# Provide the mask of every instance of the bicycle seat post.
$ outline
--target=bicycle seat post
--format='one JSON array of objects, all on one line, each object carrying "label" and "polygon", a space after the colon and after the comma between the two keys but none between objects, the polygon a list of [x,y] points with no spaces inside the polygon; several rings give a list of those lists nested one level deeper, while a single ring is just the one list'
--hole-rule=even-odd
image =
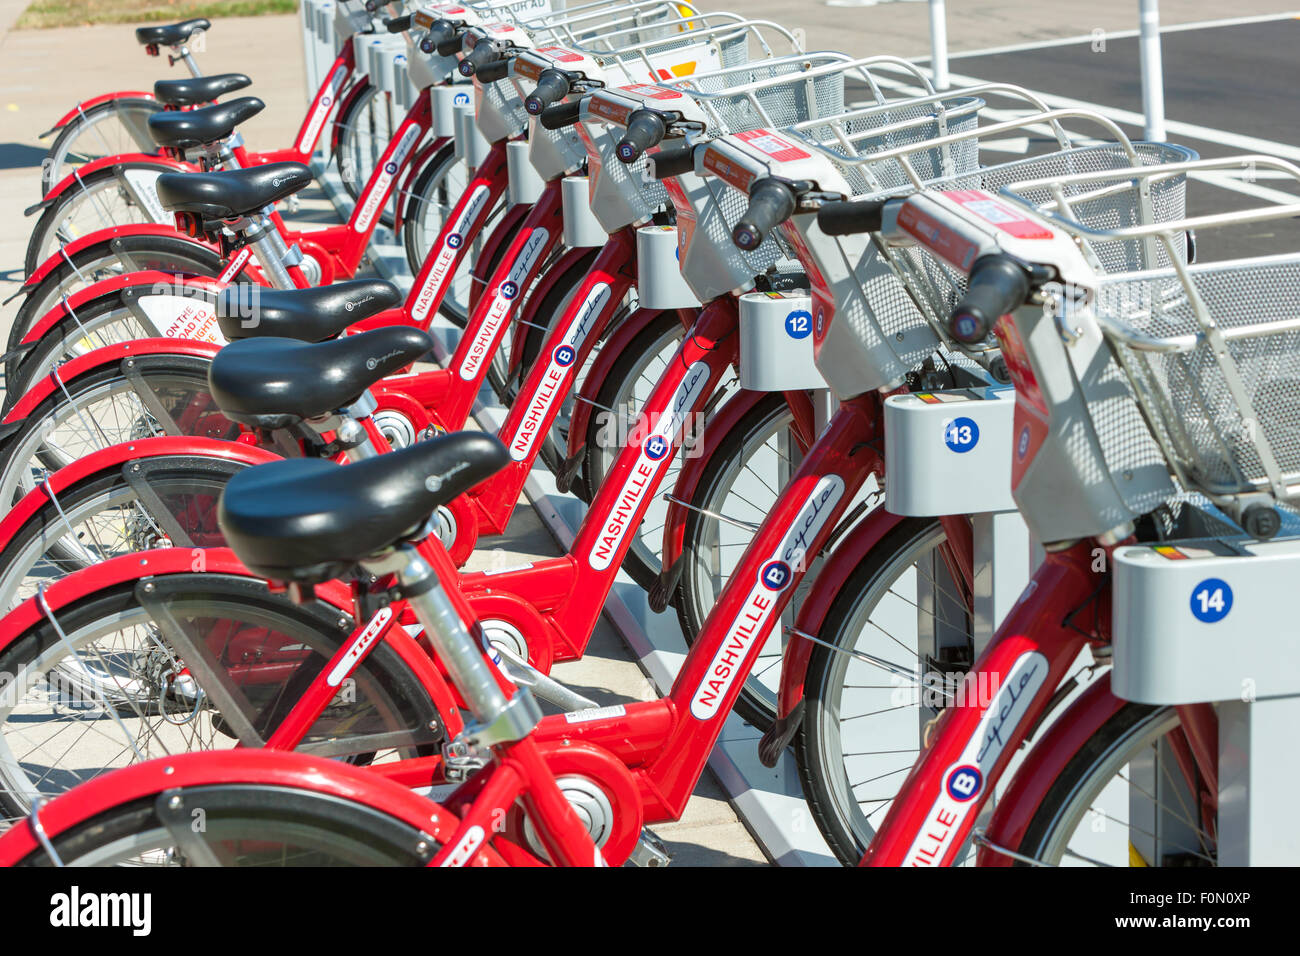
[{"label": "bicycle seat post", "polygon": [[520,740],[527,736],[542,718],[540,707],[526,688],[519,688],[508,698],[497,681],[497,674],[485,657],[486,639],[476,640],[442,587],[436,570],[419,552],[416,546],[405,544],[388,553],[362,562],[369,571],[379,575],[396,573],[403,595],[424,628],[440,659],[445,665],[475,719],[475,725],[466,728],[465,735],[473,744],[488,746]]}]

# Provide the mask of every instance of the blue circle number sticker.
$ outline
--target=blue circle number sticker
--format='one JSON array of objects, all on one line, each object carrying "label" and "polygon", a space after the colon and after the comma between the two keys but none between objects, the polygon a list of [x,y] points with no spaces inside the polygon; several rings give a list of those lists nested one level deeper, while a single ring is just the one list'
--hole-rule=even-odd
[{"label": "blue circle number sticker", "polygon": [[785,320],[785,328],[788,335],[793,339],[800,340],[807,337],[812,332],[812,317],[809,311],[790,311]]},{"label": "blue circle number sticker", "polygon": [[946,425],[944,432],[944,441],[948,448],[957,453],[966,453],[977,446],[979,438],[979,428],[975,421],[967,417],[960,417],[953,420]]},{"label": "blue circle number sticker", "polygon": [[1215,623],[1225,618],[1230,611],[1233,603],[1233,594],[1229,585],[1221,579],[1209,578],[1196,585],[1192,592],[1190,604],[1193,617],[1204,623]]},{"label": "blue circle number sticker", "polygon": [[972,765],[964,765],[956,768],[949,773],[945,785],[949,797],[958,802],[966,802],[978,795],[982,786],[982,775],[979,769]]}]

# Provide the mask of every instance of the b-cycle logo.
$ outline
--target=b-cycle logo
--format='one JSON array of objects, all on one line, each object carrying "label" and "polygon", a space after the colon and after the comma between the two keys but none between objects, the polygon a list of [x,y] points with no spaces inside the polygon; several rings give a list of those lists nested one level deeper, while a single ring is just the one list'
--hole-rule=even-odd
[{"label": "b-cycle logo", "polygon": [[338,65],[329,80],[327,88],[317,101],[317,105],[303,131],[296,148],[300,153],[310,153],[315,145],[321,129],[334,103],[336,94],[343,83],[348,71],[344,65]]},{"label": "b-cycle logo", "polygon": [[[618,493],[614,505],[589,555],[589,565],[596,570],[605,570],[610,566],[629,530],[636,526],[636,516],[643,503],[656,487],[659,472],[671,459],[667,454],[689,415],[707,391],[710,374],[708,363],[697,361],[687,368],[684,378],[675,391],[669,408],[661,414],[654,428],[642,442],[638,458]],[[651,451],[663,448],[658,459],[651,457]]]},{"label": "b-cycle logo", "polygon": [[351,646],[327,677],[327,684],[332,687],[338,687],[352,672],[368,650],[374,643],[393,617],[393,613],[391,607],[384,607],[377,611],[365,628],[357,637]]},{"label": "b-cycle logo", "polygon": [[488,358],[509,315],[512,303],[535,265],[540,259],[549,238],[549,231],[537,226],[525,241],[505,280],[499,284],[484,317],[473,336],[459,370],[460,377],[466,381],[474,381]]},{"label": "b-cycle logo", "polygon": [[645,456],[653,461],[658,461],[665,457],[670,449],[670,443],[664,437],[657,435],[652,435],[646,441],[643,449]]},{"label": "b-cycle logo", "polygon": [[446,280],[450,274],[463,240],[463,235],[476,220],[486,204],[490,193],[489,186],[479,184],[471,193],[443,243],[437,252],[411,311],[413,321],[422,322],[426,319]]},{"label": "b-cycle logo", "polygon": [[1042,653],[1032,651],[1019,656],[999,683],[997,692],[988,705],[961,753],[943,774],[941,788],[904,860],[904,865],[925,866],[940,864],[953,845],[965,838],[965,823],[979,806],[978,796],[986,789],[990,772],[1012,740],[1016,729],[1029,710],[1035,697],[1044,684],[1048,674],[1048,661]]},{"label": "b-cycle logo", "polygon": [[509,442],[510,456],[517,462],[527,458],[549,414],[557,396],[561,394],[568,370],[576,359],[577,353],[611,298],[612,288],[606,283],[596,283],[588,293],[582,304],[575,313],[559,344],[552,352],[550,361],[541,382],[529,401],[514,438]]},{"label": "b-cycle logo", "polygon": [[379,176],[371,182],[363,199],[354,227],[356,233],[366,233],[384,201],[389,194],[389,189],[400,165],[423,133],[417,124],[412,123],[406,129],[395,145]]},{"label": "b-cycle logo", "polygon": [[753,648],[766,639],[774,614],[780,604],[780,595],[789,588],[795,577],[795,569],[805,567],[810,549],[822,531],[826,530],[836,506],[844,496],[845,484],[838,475],[826,475],[820,479],[806,498],[781,541],[762,564],[740,611],[731,622],[726,636],[716,652],[692,698],[691,713],[697,720],[706,721],[720,714],[723,700],[741,672]]}]

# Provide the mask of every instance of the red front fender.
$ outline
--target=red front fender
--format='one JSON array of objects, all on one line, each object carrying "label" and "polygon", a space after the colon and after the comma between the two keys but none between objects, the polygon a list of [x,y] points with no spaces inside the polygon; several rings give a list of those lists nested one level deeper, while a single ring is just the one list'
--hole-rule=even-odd
[{"label": "red front fender", "polygon": [[[849,577],[871,551],[885,536],[906,519],[888,512],[881,506],[870,511],[833,550],[816,576],[809,593],[801,606],[795,625],[799,632],[815,635],[819,633],[830,609]],[[808,663],[815,644],[795,634],[790,634],[784,650],[777,706],[779,719],[786,718],[802,699]]]},{"label": "red front fender", "polygon": [[6,546],[18,529],[48,502],[76,484],[102,471],[115,471],[128,462],[173,455],[196,456],[242,463],[249,466],[277,460],[279,456],[249,444],[196,437],[181,436],[143,439],[111,446],[93,452],[56,471],[19,501],[0,522],[0,551]]},{"label": "red front fender", "polygon": [[43,316],[23,338],[23,344],[35,343],[54,325],[89,302],[103,296],[116,294],[128,288],[151,287],[163,287],[173,291],[178,285],[215,295],[227,286],[212,277],[183,277],[178,281],[175,275],[157,271],[145,271],[112,276],[75,291],[66,301],[62,301]]},{"label": "red front fender", "polygon": [[[222,346],[216,344],[184,339],[152,338],[133,340],[101,347],[76,358],[58,368],[59,379],[66,385],[71,383],[79,376],[100,367],[116,364],[126,358],[158,354],[177,355],[211,359]],[[10,411],[3,423],[8,424],[23,419],[47,397],[60,389],[59,381],[52,374],[44,376],[29,389]]]},{"label": "red front fender", "polygon": [[[1036,810],[1067,764],[1100,729],[1102,725],[1127,703],[1114,696],[1110,689],[1110,675],[1108,671],[1090,685],[1049,727],[1046,734],[1032,745],[1006,792],[998,801],[986,832],[988,841],[997,846],[1018,849]],[[1015,860],[982,846],[977,857],[979,866],[1012,866]]]},{"label": "red front fender", "polygon": [[[454,839],[461,820],[439,805],[371,771],[324,758],[291,752],[241,748],[228,750],[196,752],[160,758],[101,775],[56,798],[40,810],[40,825],[49,839],[114,808],[147,799],[178,788],[238,785],[285,788],[317,793],[374,808],[447,845]],[[13,866],[42,849],[29,823],[20,823],[0,838],[0,866]],[[506,864],[490,844],[483,845],[466,865],[499,867]]]},{"label": "red front fender", "polygon": [[[196,561],[202,559],[201,569],[206,573],[228,574],[256,578],[227,548],[204,549],[171,548],[125,554],[58,579],[44,589],[44,595],[51,611],[55,613],[98,591],[132,582],[148,576],[196,572]],[[45,616],[34,596],[0,619],[0,648],[4,648]],[[351,590],[341,582],[333,581],[316,586],[316,596],[350,615],[352,611]]]},{"label": "red front fender", "polygon": [[65,126],[79,115],[82,111],[116,99],[144,98],[150,100],[155,100],[154,94],[150,91],[117,91],[98,95],[86,100],[80,101],[78,105],[63,115],[49,132],[54,132]]},{"label": "red front fender", "polygon": [[69,190],[78,187],[80,180],[102,169],[118,166],[145,166],[157,168],[163,171],[188,172],[198,170],[194,164],[157,155],[141,153],[125,153],[110,156],[100,157],[78,166],[74,172],[70,173],[46,193],[39,207],[43,208]]},{"label": "red front fender", "polygon": [[65,255],[69,257],[96,244],[109,242],[113,239],[129,236],[150,235],[163,236],[193,243],[210,251],[216,251],[215,243],[197,241],[178,232],[173,224],[140,223],[136,224],[108,227],[91,232],[72,241],[43,261],[23,285],[23,291],[29,290],[44,280],[52,270],[65,260]]}]

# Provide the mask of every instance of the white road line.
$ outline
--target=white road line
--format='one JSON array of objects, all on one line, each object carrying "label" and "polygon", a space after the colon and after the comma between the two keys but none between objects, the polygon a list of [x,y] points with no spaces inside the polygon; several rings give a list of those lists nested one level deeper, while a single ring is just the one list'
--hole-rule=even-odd
[{"label": "white road line", "polygon": [[[1300,161],[1300,148],[1286,144],[1222,130],[1174,120],[1166,120],[1166,130],[1171,134],[1251,152],[1263,153],[1294,161]],[[1139,113],[1051,94],[1039,93],[1044,102],[1053,107],[1087,109],[1098,113],[1116,122],[1140,127],[1144,126],[1144,117]],[[987,81],[952,73],[953,83],[973,85]]]},{"label": "white road line", "polygon": [[[1099,35],[1087,34],[1072,37],[1010,45],[973,51],[949,52],[949,60],[1038,50],[1093,42]],[[1300,18],[1300,10],[1285,13],[1260,15],[1164,26],[1160,29],[1161,34],[1225,27]],[[1100,36],[1107,41],[1139,37],[1139,29],[1103,32]],[[930,56],[908,58],[915,63],[929,63]]]},{"label": "white road line", "polygon": [[[1202,140],[1300,160],[1300,150],[1281,144],[1202,127],[1195,127],[1199,134],[1181,133]],[[1270,202],[1293,203],[1298,199],[1295,195],[1242,180],[1228,172],[1197,173],[1193,178],[1210,185],[1237,192]],[[1142,126],[1141,115],[1039,93],[1040,97],[1051,106],[1069,106],[1092,109],[1118,122]],[[1001,110],[986,107],[982,114],[991,120],[1000,121],[1031,115],[1031,110]],[[906,83],[877,77],[881,86],[906,95],[925,95],[922,89]],[[1012,152],[1012,144],[1019,145],[1019,140],[1003,139],[981,144],[983,148]],[[1025,132],[1049,136],[1053,133],[1045,123],[1025,127]],[[987,81],[971,77],[954,75],[954,82],[966,85],[976,85]],[[1286,174],[1277,171],[1261,172],[1258,178],[1287,179]],[[1103,141],[1090,137],[1075,137],[1076,145],[1092,145]],[[1190,124],[1167,123],[1167,128],[1174,131],[1177,126]]]}]

